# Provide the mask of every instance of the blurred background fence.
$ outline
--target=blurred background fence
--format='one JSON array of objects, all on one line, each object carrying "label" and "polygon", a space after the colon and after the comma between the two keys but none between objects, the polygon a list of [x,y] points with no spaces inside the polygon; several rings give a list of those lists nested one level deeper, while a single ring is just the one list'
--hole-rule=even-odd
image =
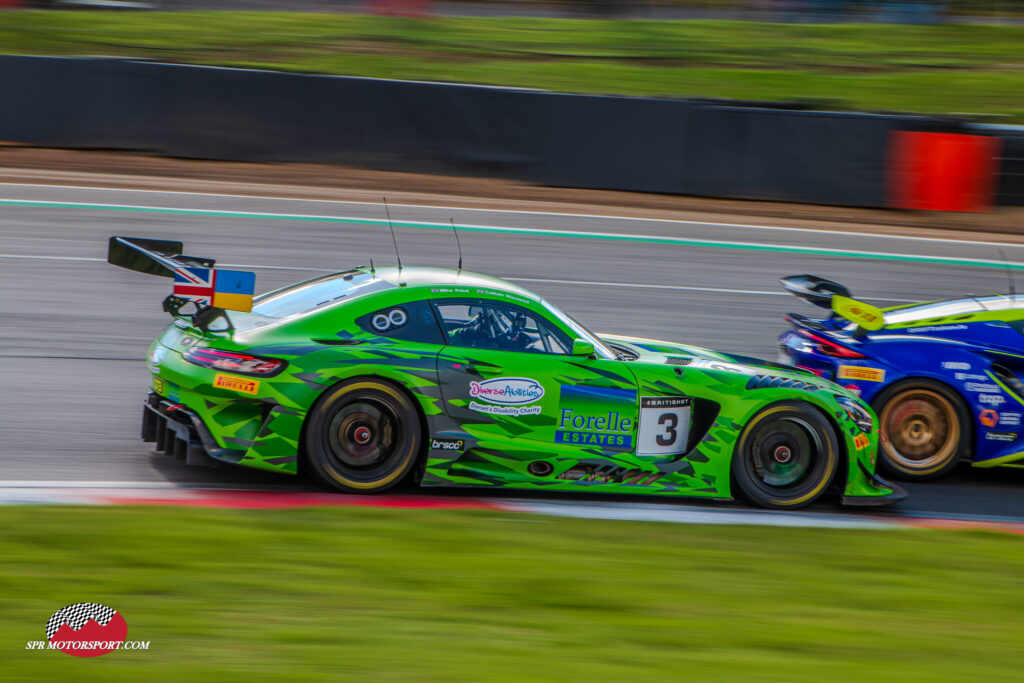
[{"label": "blurred background fence", "polygon": [[[994,201],[1024,203],[1020,160],[1024,128],[976,126],[951,118],[788,109],[784,104],[562,94],[535,90],[314,75],[170,64],[111,58],[61,58],[0,56],[0,92],[17,93],[0,111],[0,140],[39,146],[136,150],[177,157],[266,162],[324,162],[379,169],[503,177],[547,185],[857,206],[984,210]],[[894,148],[895,134],[917,133],[912,145]],[[1002,164],[1003,149],[1017,156]]]}]

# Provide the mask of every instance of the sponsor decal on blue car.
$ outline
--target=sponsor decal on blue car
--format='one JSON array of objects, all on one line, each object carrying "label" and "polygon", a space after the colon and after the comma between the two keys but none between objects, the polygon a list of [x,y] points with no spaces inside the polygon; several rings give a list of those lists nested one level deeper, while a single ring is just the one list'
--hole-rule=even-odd
[{"label": "sponsor decal on blue car", "polygon": [[988,431],[985,436],[986,440],[1006,442],[1012,442],[1017,440],[1019,434],[1010,432],[1006,432]]}]

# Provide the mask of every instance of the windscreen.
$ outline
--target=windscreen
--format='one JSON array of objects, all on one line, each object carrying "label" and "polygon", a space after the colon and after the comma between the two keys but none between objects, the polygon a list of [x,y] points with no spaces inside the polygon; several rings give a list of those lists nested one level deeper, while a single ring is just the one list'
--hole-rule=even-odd
[{"label": "windscreen", "polygon": [[304,313],[348,299],[393,287],[393,285],[369,273],[354,270],[320,277],[293,285],[262,295],[254,300],[253,313],[269,318],[283,318]]},{"label": "windscreen", "polygon": [[543,306],[564,324],[570,328],[577,337],[589,342],[594,345],[596,353],[603,358],[611,360],[617,359],[617,355],[603,342],[599,338],[570,316],[554,305],[547,301],[542,299],[541,302]]}]

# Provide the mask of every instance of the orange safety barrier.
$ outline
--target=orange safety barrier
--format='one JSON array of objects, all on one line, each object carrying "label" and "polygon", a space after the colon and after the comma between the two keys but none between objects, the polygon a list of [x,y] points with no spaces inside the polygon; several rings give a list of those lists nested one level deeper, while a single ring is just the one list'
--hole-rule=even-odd
[{"label": "orange safety barrier", "polygon": [[989,211],[993,206],[998,175],[998,163],[1001,139],[996,137],[960,134],[894,131],[889,138],[887,179],[888,203],[890,207],[920,210],[974,212]]}]

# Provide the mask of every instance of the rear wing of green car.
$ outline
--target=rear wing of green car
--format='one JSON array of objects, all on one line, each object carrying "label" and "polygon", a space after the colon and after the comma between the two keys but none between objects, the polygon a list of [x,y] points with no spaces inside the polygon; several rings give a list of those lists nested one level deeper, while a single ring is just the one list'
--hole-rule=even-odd
[{"label": "rear wing of green car", "polygon": [[256,277],[252,272],[215,269],[215,259],[183,255],[183,242],[120,236],[111,236],[108,245],[108,262],[113,265],[151,275],[174,279],[174,291],[163,300],[163,310],[175,317],[184,319],[203,332],[210,331],[210,323],[222,317],[228,327],[215,330],[219,332],[231,332],[232,325],[224,310],[251,311]]},{"label": "rear wing of green car", "polygon": [[830,310],[833,316],[855,323],[858,327],[855,336],[860,336],[866,331],[881,330],[885,325],[884,314],[881,309],[853,298],[848,288],[839,283],[809,274],[782,277],[779,281],[785,289],[796,296],[818,307]]}]

